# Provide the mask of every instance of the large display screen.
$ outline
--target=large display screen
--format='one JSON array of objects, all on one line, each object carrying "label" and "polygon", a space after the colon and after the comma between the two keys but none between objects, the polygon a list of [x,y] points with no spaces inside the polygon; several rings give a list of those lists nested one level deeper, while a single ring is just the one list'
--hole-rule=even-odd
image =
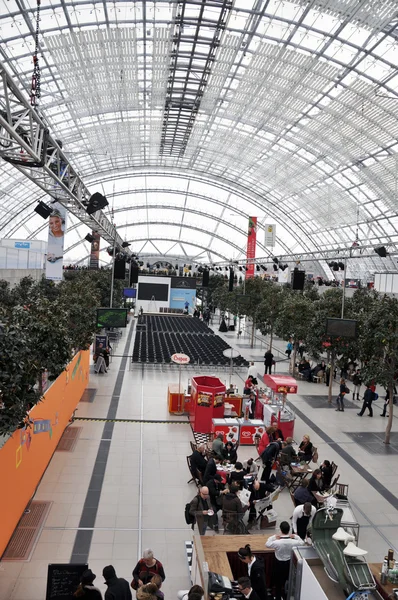
[{"label": "large display screen", "polygon": [[138,291],[138,300],[146,300],[150,301],[152,300],[164,302],[168,302],[169,288],[168,284],[146,283],[139,282]]},{"label": "large display screen", "polygon": [[136,289],[130,288],[125,288],[124,287],[123,292],[124,297],[129,298],[136,298]]},{"label": "large display screen", "polygon": [[121,309],[101,308],[97,310],[97,326],[102,328],[121,327],[126,327],[127,323],[127,309]]},{"label": "large display screen", "polygon": [[349,319],[329,318],[328,317],[326,325],[326,335],[333,337],[357,338],[357,321]]}]

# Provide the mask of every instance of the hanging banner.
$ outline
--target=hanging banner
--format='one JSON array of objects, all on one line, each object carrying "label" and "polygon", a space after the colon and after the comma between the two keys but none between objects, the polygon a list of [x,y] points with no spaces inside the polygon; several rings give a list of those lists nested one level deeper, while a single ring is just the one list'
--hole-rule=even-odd
[{"label": "hanging banner", "polygon": [[275,246],[276,238],[276,225],[274,224],[267,224],[264,226],[265,228],[264,245],[267,247],[273,247]]},{"label": "hanging banner", "polygon": [[94,238],[93,242],[91,244],[91,248],[89,268],[94,270],[99,268],[99,261],[100,239],[100,234],[96,232],[92,231],[92,235]]},{"label": "hanging banner", "polygon": [[64,239],[66,232],[66,209],[60,204],[56,202],[52,204],[52,211],[49,218],[48,245],[47,246],[46,271],[46,278],[51,280],[58,281],[62,280],[63,276],[63,265]]},{"label": "hanging banner", "polygon": [[249,217],[248,231],[247,248],[247,268],[245,278],[247,279],[254,276],[255,268],[254,262],[256,251],[256,239],[257,221],[257,217]]}]

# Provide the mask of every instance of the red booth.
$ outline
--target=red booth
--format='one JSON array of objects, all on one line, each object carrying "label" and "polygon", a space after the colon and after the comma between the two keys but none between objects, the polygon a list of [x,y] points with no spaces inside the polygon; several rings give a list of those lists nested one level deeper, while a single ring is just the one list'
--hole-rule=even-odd
[{"label": "red booth", "polygon": [[222,419],[224,416],[224,403],[226,388],[220,379],[216,377],[206,376],[197,376],[192,378],[191,389],[190,418],[190,422],[192,427],[195,432],[208,433],[212,432],[212,419]]},{"label": "red booth", "polygon": [[293,377],[282,375],[264,375],[263,379],[266,386],[268,386],[272,391],[272,397],[276,400],[278,393],[281,397],[283,404],[277,408],[271,418],[271,424],[276,426],[282,431],[284,438],[289,437],[293,437],[294,433],[294,428],[295,416],[292,411],[285,407],[287,396],[289,394],[297,393],[297,382]]}]

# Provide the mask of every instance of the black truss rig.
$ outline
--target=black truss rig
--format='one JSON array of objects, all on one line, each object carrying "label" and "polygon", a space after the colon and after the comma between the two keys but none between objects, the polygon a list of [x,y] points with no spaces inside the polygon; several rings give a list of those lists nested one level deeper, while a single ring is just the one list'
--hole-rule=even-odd
[{"label": "black truss rig", "polygon": [[173,35],[173,45],[171,54],[161,138],[160,155],[182,157],[187,146],[211,71],[222,34],[225,28],[233,4],[231,0],[197,0],[178,2]]}]

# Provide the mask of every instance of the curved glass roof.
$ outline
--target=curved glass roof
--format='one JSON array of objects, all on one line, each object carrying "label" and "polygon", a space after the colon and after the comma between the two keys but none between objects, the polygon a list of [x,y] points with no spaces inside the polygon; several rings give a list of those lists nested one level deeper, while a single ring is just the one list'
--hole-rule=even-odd
[{"label": "curved glass roof", "polygon": [[[309,254],[321,257],[326,251],[351,247],[356,238],[370,255],[374,245],[384,244],[390,252],[398,252],[397,214],[398,140],[398,7],[395,0],[273,0],[99,1],[41,0],[40,55],[42,96],[39,107],[53,137],[62,141],[64,152],[91,192],[105,193],[120,235],[132,242],[133,252],[179,255],[202,262],[236,260],[245,256],[248,215],[259,217],[257,256]],[[18,85],[30,93],[34,44],[36,1],[7,0],[0,7],[0,58]],[[32,209],[38,199],[46,200],[43,192],[4,160],[0,164],[0,236],[46,238],[45,223]],[[66,260],[79,260],[88,255],[87,228],[71,215],[69,222]],[[266,223],[277,223],[276,247],[265,248],[263,231]],[[365,271],[379,269],[384,263],[377,256],[367,259]]]}]

